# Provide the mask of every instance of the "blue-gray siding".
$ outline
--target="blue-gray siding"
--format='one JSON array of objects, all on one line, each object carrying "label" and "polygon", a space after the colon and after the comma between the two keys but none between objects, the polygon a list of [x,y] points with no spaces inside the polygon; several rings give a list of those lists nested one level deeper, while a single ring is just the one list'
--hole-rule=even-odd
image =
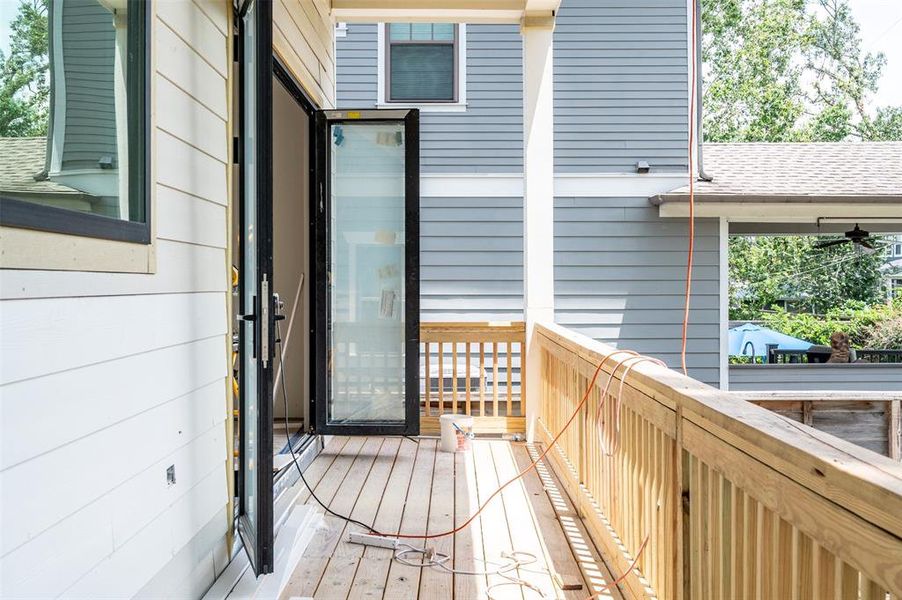
[{"label": "blue-gray siding", "polygon": [[522,198],[425,198],[421,199],[421,312],[423,321],[521,320],[523,316],[523,275]]},{"label": "blue-gray siding", "polygon": [[[662,358],[672,367],[680,366],[681,324],[683,315],[688,225],[685,219],[661,219],[645,197],[632,198],[555,198],[555,321],[607,343]],[[691,376],[715,386],[719,381],[719,345],[718,222],[711,219],[699,219],[696,223],[695,267],[693,273],[693,291],[689,333],[688,360]]]},{"label": "blue-gray siding", "polygon": [[558,15],[554,34],[555,168],[556,172],[613,172],[634,171],[636,161],[646,160],[655,171],[685,171],[687,163],[688,96],[687,71],[687,0],[564,0]]},{"label": "blue-gray siding", "polygon": [[100,168],[99,161],[103,159],[117,160],[113,66],[116,42],[111,13],[93,0],[67,0],[61,5],[63,12],[62,38],[66,101],[65,139],[62,166],[63,170]]},{"label": "blue-gray siding", "polygon": [[377,56],[377,24],[358,24],[347,24],[347,36],[336,38],[336,91],[338,108],[373,108],[377,99],[377,73],[378,69]]},{"label": "blue-gray siding", "polygon": [[856,365],[781,365],[759,366],[732,365],[729,369],[730,391],[786,391],[809,390],[858,391],[902,391],[902,365]]},{"label": "blue-gray siding", "polygon": [[[424,172],[474,173],[479,172],[522,172],[522,46],[517,26],[510,25],[468,25],[466,31],[467,61],[467,106],[465,112],[421,112],[420,166]],[[337,104],[339,108],[370,108],[377,100],[377,26],[373,24],[349,24],[346,37],[337,39]]]}]

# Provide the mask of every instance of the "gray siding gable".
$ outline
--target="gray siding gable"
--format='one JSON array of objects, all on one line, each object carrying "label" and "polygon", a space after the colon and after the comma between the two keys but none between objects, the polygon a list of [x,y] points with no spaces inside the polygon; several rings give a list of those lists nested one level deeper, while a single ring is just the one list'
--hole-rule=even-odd
[{"label": "gray siding gable", "polygon": [[688,120],[688,85],[687,6],[685,0],[564,0],[557,18],[554,38],[555,172],[634,172],[637,161],[646,160],[654,171],[683,171],[687,170]]}]

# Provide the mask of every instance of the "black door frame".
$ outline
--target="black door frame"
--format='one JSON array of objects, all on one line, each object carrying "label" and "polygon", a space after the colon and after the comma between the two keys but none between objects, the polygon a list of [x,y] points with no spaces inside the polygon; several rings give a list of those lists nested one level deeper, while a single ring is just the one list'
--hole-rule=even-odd
[{"label": "black door frame", "polygon": [[[244,434],[248,412],[245,408],[246,396],[240,374],[239,423],[239,466],[238,489],[239,505],[237,529],[253,570],[258,575],[272,573],[274,564],[272,449],[272,406],[274,342],[274,306],[272,290],[272,16],[272,5],[267,2],[253,2],[245,0],[237,15],[240,83],[239,88],[239,228],[244,239],[246,228],[246,202],[255,201],[256,278],[254,306],[246,306],[245,288],[240,288],[241,337],[246,334],[245,324],[251,322],[252,326],[257,372],[255,393],[257,401],[255,519],[251,519],[246,504],[246,474],[247,438]],[[248,69],[253,71],[255,106],[253,147],[249,148],[245,129],[248,124],[245,83],[250,76]],[[255,162],[255,199],[247,199],[246,188],[247,178],[252,175],[245,170],[246,158],[252,151]],[[245,18],[249,10],[255,10],[252,35],[253,49],[244,47],[248,37]],[[239,337],[240,361],[244,369],[247,349],[244,338]],[[243,242],[240,247],[240,263],[244,269],[247,247]],[[254,63],[247,65],[246,56],[248,51],[252,52]],[[241,286],[245,286],[244,273],[239,273]]]},{"label": "black door frame", "polygon": [[[358,110],[322,110],[316,111],[312,151],[315,162],[311,179],[314,188],[311,194],[311,223],[313,229],[311,304],[312,319],[311,358],[311,413],[316,433],[334,435],[420,435],[419,392],[419,331],[420,327],[419,300],[419,109],[362,109]],[[330,145],[329,124],[334,123],[384,122],[389,120],[404,121],[405,125],[405,394],[405,422],[401,424],[393,422],[328,423],[330,344],[330,308],[328,282],[330,223]]]}]

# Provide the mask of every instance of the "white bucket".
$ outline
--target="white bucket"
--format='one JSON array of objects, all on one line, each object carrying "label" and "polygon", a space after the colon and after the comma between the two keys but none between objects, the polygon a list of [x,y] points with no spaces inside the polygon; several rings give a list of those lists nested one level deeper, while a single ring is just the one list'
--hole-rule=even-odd
[{"label": "white bucket", "polygon": [[[440,424],[441,440],[440,449],[445,452],[469,451],[471,446],[469,437],[472,433],[473,427],[473,417],[465,415],[455,414],[445,414],[440,416]],[[455,423],[460,430],[454,427]]]}]

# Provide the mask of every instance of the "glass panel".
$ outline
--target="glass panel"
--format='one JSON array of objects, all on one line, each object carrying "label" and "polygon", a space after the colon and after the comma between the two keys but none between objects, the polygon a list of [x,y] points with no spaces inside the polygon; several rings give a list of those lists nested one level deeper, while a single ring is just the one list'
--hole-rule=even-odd
[{"label": "glass panel", "polygon": [[341,123],[330,126],[331,186],[329,260],[329,297],[331,305],[329,399],[328,419],[330,423],[405,422],[405,289],[405,142],[403,121],[375,123]]},{"label": "glass panel", "polygon": [[390,77],[390,96],[392,100],[454,100],[454,46],[450,44],[399,44],[391,46]]},{"label": "glass panel", "polygon": [[390,26],[390,40],[406,41],[410,39],[410,31],[411,27],[409,23],[392,23]]},{"label": "glass panel", "polygon": [[454,24],[448,23],[438,23],[433,25],[432,39],[439,41],[453,41],[454,37]]},{"label": "glass panel", "polygon": [[4,2],[0,12],[0,30],[10,34],[0,45],[0,197],[144,223],[144,193],[140,184],[144,170],[141,146],[143,136],[144,94],[143,54],[144,3],[111,2],[96,0],[60,0],[44,2]]},{"label": "glass panel", "polygon": [[[242,315],[258,314],[257,299],[258,263],[256,230],[257,220],[258,193],[256,176],[257,170],[257,133],[255,116],[257,112],[257,79],[253,75],[256,71],[256,10],[250,10],[247,15],[244,27],[243,86],[244,112],[242,126],[244,152],[242,169],[244,199],[241,218],[241,241],[242,253],[240,277],[242,282],[240,303]],[[242,423],[241,436],[243,471],[243,511],[248,517],[246,523],[251,527],[257,522],[258,502],[258,464],[259,456],[258,424],[259,416],[257,339],[255,332],[258,323],[252,320],[241,320],[242,361],[240,371]]]},{"label": "glass panel", "polygon": [[432,40],[432,25],[428,23],[413,23],[411,26],[411,40]]}]

